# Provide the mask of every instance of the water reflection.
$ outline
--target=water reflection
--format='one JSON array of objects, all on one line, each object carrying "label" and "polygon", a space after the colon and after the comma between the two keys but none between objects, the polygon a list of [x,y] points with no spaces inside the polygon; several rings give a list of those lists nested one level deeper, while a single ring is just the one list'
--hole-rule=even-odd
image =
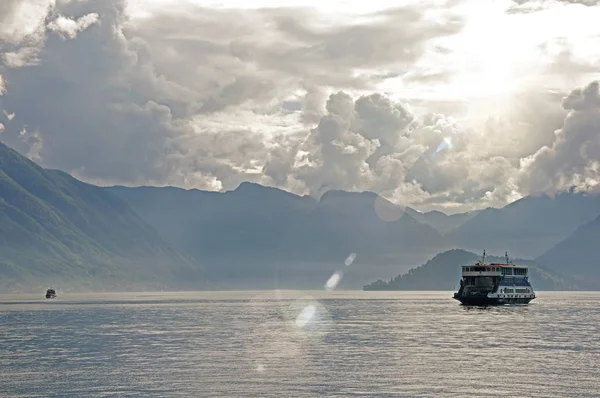
[{"label": "water reflection", "polygon": [[[194,293],[137,301],[134,295],[122,295],[115,306],[109,302],[86,305],[84,299],[73,300],[81,305],[24,306],[0,304],[0,383],[4,395],[13,397],[30,396],[243,396],[262,397],[367,396],[597,396],[600,373],[597,363],[600,352],[600,293],[558,294],[544,292],[528,306],[465,307],[449,297],[449,293],[405,292],[279,292],[234,292]],[[491,367],[492,362],[505,365]]]}]

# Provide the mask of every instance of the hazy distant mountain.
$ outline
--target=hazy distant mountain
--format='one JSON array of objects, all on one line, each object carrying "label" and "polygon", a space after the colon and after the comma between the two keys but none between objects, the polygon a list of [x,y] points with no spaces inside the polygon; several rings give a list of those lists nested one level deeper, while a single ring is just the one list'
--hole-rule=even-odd
[{"label": "hazy distant mountain", "polygon": [[[101,188],[81,182],[60,171],[45,170],[0,143],[0,276],[3,284],[63,281],[85,281],[101,286],[124,286],[132,283],[162,286],[228,288],[320,288],[335,270],[344,272],[341,288],[360,287],[367,281],[392,275],[424,262],[436,253],[455,247],[501,253],[508,249],[510,256],[534,255],[549,248],[600,214],[600,197],[568,193],[552,198],[546,196],[525,198],[502,208],[448,216],[438,212],[421,213],[396,206],[373,193],[329,191],[318,200],[251,183],[243,183],[235,190],[221,193],[165,187],[119,187]],[[599,275],[593,263],[592,246],[600,222],[595,220],[539,259],[563,274],[572,272],[582,278]],[[210,284],[200,285],[197,264],[202,264],[202,280]],[[349,267],[343,261],[351,254],[357,257]]]},{"label": "hazy distant mountain", "polygon": [[572,193],[564,193],[554,197],[544,196],[530,196],[512,203],[500,209],[489,208],[480,212],[474,217],[446,235],[448,244],[477,252],[486,249],[491,252],[498,252],[502,253],[507,250],[511,256],[528,258],[535,258],[571,234],[580,226],[600,215],[600,196],[594,196]]},{"label": "hazy distant mountain", "polygon": [[580,227],[571,235],[537,258],[536,261],[554,270],[573,277],[580,283],[585,285],[595,290],[600,290],[600,216],[592,221]]},{"label": "hazy distant mountain", "polygon": [[197,259],[214,259],[215,257],[236,258],[251,256],[264,251],[272,251],[278,248],[287,230],[302,221],[304,216],[317,204],[312,198],[293,195],[281,190],[244,182],[237,190],[223,193],[181,189],[169,187],[141,187],[137,188],[113,187],[106,189],[124,200],[143,218],[161,233],[165,238]]},{"label": "hazy distant mountain", "polygon": [[[462,250],[451,250],[437,255],[422,265],[396,277],[387,282],[380,280],[365,286],[365,290],[450,290],[456,289],[461,276],[460,266],[474,263],[481,255]],[[532,261],[519,260],[512,260],[516,265],[527,265],[529,268],[530,280],[535,290],[577,290],[578,286],[564,277]],[[486,262],[504,263],[504,259],[499,257],[487,256]]]},{"label": "hazy distant mountain", "polygon": [[[303,220],[291,230],[292,236],[305,236],[310,237],[309,243],[313,246],[320,246],[322,250],[330,251],[336,258],[341,254],[356,252],[372,261],[383,260],[394,257],[408,251],[418,252],[428,248],[439,248],[443,243],[443,239],[440,233],[430,226],[420,223],[402,209],[395,206],[371,192],[355,193],[339,191],[329,191],[323,195],[319,202]],[[295,239],[288,239],[287,243],[293,243]]]},{"label": "hazy distant mountain", "polygon": [[185,281],[192,282],[198,275],[191,263],[166,244],[153,229],[140,219],[122,200],[100,188],[81,182],[62,172],[43,169],[11,149],[0,143],[0,279],[3,289],[35,284],[51,284],[60,289],[74,289],[92,285],[97,288],[125,286],[135,283],[139,286],[167,286],[171,283]]},{"label": "hazy distant mountain", "polygon": [[418,221],[431,226],[444,235],[460,226],[480,213],[482,210],[477,210],[469,212],[447,215],[439,211],[431,211],[423,213],[408,207],[405,211]]},{"label": "hazy distant mountain", "polygon": [[[138,188],[112,187],[107,189],[123,199],[167,240],[186,253],[205,264],[213,280],[227,286],[245,281],[250,285],[265,278],[279,287],[320,287],[339,266],[347,272],[344,282],[346,287],[358,287],[371,278],[417,263],[437,252],[443,243],[442,235],[429,225],[420,223],[408,214],[372,193],[355,193],[339,191],[329,191],[318,201],[310,197],[300,197],[281,190],[244,182],[236,190],[220,193],[170,188]],[[344,261],[352,252],[357,254],[356,264],[350,268],[344,266]]]}]

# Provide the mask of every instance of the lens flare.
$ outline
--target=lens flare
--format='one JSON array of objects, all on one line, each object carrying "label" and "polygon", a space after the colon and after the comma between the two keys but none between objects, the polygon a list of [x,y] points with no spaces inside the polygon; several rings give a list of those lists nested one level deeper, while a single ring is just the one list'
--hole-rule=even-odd
[{"label": "lens flare", "polygon": [[390,200],[386,199],[386,197],[392,197],[391,193],[382,193],[375,198],[374,206],[375,212],[380,219],[387,222],[395,222],[403,216],[405,209],[404,207],[394,203]]},{"label": "lens flare", "polygon": [[295,301],[291,303],[284,315],[286,323],[292,336],[303,339],[308,338],[310,339],[315,338],[319,339],[323,337],[330,331],[332,320],[332,316],[323,304],[313,298],[307,297]]},{"label": "lens flare", "polygon": [[438,146],[436,150],[436,153],[438,153],[442,151],[443,149],[447,148],[451,149],[452,147],[452,142],[451,137],[445,137],[442,141]]},{"label": "lens flare", "polygon": [[303,328],[307,326],[313,319],[316,313],[316,307],[312,304],[305,307],[296,318],[296,325],[301,328]]},{"label": "lens flare", "polygon": [[346,259],[344,263],[345,263],[346,266],[348,266],[352,265],[356,258],[356,253],[351,253]]},{"label": "lens flare", "polygon": [[340,271],[336,271],[327,281],[325,285],[325,289],[327,290],[331,290],[335,289],[341,280],[344,274]]}]

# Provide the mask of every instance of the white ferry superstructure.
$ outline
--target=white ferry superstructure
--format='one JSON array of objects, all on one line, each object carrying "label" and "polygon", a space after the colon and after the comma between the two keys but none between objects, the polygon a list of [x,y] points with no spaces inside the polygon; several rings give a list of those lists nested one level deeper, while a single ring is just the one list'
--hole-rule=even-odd
[{"label": "white ferry superstructure", "polygon": [[536,297],[533,287],[529,281],[528,267],[510,263],[506,254],[506,264],[493,263],[485,264],[485,250],[482,258],[473,265],[468,265],[462,266],[462,276],[458,292],[454,293],[453,298],[459,301],[464,305],[474,305],[479,306],[484,305],[523,304],[527,304]]}]

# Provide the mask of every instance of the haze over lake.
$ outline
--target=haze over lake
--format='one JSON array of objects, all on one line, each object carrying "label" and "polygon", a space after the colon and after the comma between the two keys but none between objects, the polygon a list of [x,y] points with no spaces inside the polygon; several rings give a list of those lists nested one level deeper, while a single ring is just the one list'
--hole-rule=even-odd
[{"label": "haze over lake", "polygon": [[440,1],[340,0],[0,0],[0,397],[277,397],[352,396],[535,397],[600,396],[600,10],[600,0],[444,0]]},{"label": "haze over lake", "polygon": [[307,397],[314,396],[516,396],[521,397],[598,396],[600,348],[600,292],[540,292],[531,305],[468,309],[451,299],[451,292],[257,291],[252,292],[205,292],[66,294],[49,301],[30,295],[0,295],[0,384],[5,395],[10,397],[179,396]]}]

